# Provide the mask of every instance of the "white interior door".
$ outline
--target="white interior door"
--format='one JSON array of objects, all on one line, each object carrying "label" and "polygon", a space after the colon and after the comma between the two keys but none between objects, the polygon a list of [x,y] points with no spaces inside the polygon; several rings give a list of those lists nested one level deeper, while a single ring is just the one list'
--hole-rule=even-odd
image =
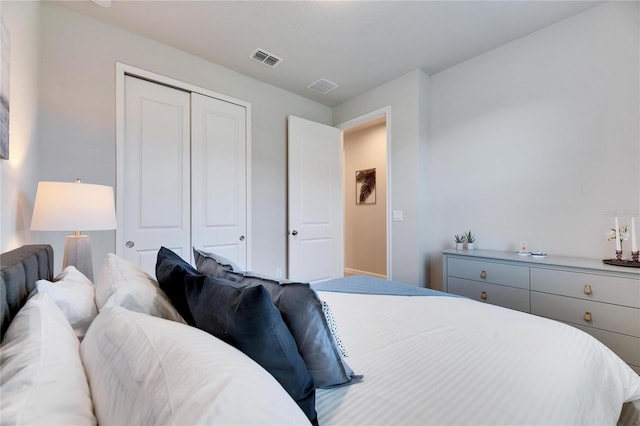
[{"label": "white interior door", "polygon": [[343,277],[343,201],[342,132],[336,128],[295,117],[290,116],[288,123],[288,278],[295,281],[312,282]]},{"label": "white interior door", "polygon": [[210,251],[230,259],[243,269],[247,267],[247,202],[246,143],[246,107],[194,93],[192,98],[192,243],[196,247]]},{"label": "white interior door", "polygon": [[190,93],[129,76],[125,78],[125,118],[124,143],[119,147],[124,150],[122,170],[116,190],[123,192],[122,205],[117,208],[123,225],[122,236],[118,239],[124,246],[116,249],[124,258],[140,266],[148,273],[155,277],[155,267],[158,249],[162,246],[169,247],[188,261],[190,257]]}]

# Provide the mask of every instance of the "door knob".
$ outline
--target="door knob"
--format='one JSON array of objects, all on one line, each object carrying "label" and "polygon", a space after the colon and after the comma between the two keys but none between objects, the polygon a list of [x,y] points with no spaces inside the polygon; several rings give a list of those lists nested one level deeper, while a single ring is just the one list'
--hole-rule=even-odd
[{"label": "door knob", "polygon": [[134,247],[135,243],[133,241],[129,240],[127,241],[126,241],[125,245],[127,248],[131,248]]},{"label": "door knob", "polygon": [[241,235],[239,238],[240,241],[244,241],[245,237],[244,235]]},{"label": "door knob", "polygon": [[296,230],[294,230],[290,233],[294,236],[298,235],[298,231]]}]

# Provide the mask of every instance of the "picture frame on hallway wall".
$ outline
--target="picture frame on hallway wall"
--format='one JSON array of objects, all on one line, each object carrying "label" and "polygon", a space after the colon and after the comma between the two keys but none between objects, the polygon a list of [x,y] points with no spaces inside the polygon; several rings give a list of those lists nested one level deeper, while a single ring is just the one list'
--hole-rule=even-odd
[{"label": "picture frame on hallway wall", "polygon": [[355,174],[356,186],[356,204],[376,204],[376,168],[370,168],[372,169],[356,170]]},{"label": "picture frame on hallway wall", "polygon": [[4,22],[1,17],[1,9],[0,11],[0,159],[9,159],[9,130],[10,108],[9,102],[10,100],[9,92],[10,74],[10,38],[8,30]]}]

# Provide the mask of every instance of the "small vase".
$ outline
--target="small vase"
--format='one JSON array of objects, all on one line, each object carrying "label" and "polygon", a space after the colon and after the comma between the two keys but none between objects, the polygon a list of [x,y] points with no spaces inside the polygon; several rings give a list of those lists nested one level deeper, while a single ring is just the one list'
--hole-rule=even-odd
[{"label": "small vase", "polygon": [[474,243],[467,243],[467,250],[474,250]]},{"label": "small vase", "polygon": [[456,243],[456,250],[463,250],[464,246],[464,243]]}]

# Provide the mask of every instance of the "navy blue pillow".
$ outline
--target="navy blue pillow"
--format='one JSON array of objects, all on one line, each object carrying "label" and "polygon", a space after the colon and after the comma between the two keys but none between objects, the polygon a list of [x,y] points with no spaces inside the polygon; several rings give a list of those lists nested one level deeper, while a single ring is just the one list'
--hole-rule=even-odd
[{"label": "navy blue pillow", "polygon": [[197,270],[192,267],[173,251],[162,246],[157,254],[156,273],[156,278],[160,287],[169,298],[176,309],[189,325],[195,326],[195,322],[188,305],[185,294],[184,282],[184,277],[187,273],[195,277],[200,276],[202,281],[204,278]]},{"label": "navy blue pillow", "polygon": [[[261,286],[239,288],[236,284],[223,279],[201,275],[177,255],[168,249],[162,248],[158,254],[156,272],[168,273],[162,278],[165,287],[174,287],[173,290],[163,288],[170,298],[176,297],[176,307],[182,315],[178,305],[185,307],[195,326],[221,339],[242,351],[271,373],[296,402],[314,425],[318,423],[315,408],[315,389],[313,379],[298,351],[296,343],[265,288]],[[167,277],[174,280],[172,284],[166,282]],[[182,287],[182,292],[175,290]]]}]

